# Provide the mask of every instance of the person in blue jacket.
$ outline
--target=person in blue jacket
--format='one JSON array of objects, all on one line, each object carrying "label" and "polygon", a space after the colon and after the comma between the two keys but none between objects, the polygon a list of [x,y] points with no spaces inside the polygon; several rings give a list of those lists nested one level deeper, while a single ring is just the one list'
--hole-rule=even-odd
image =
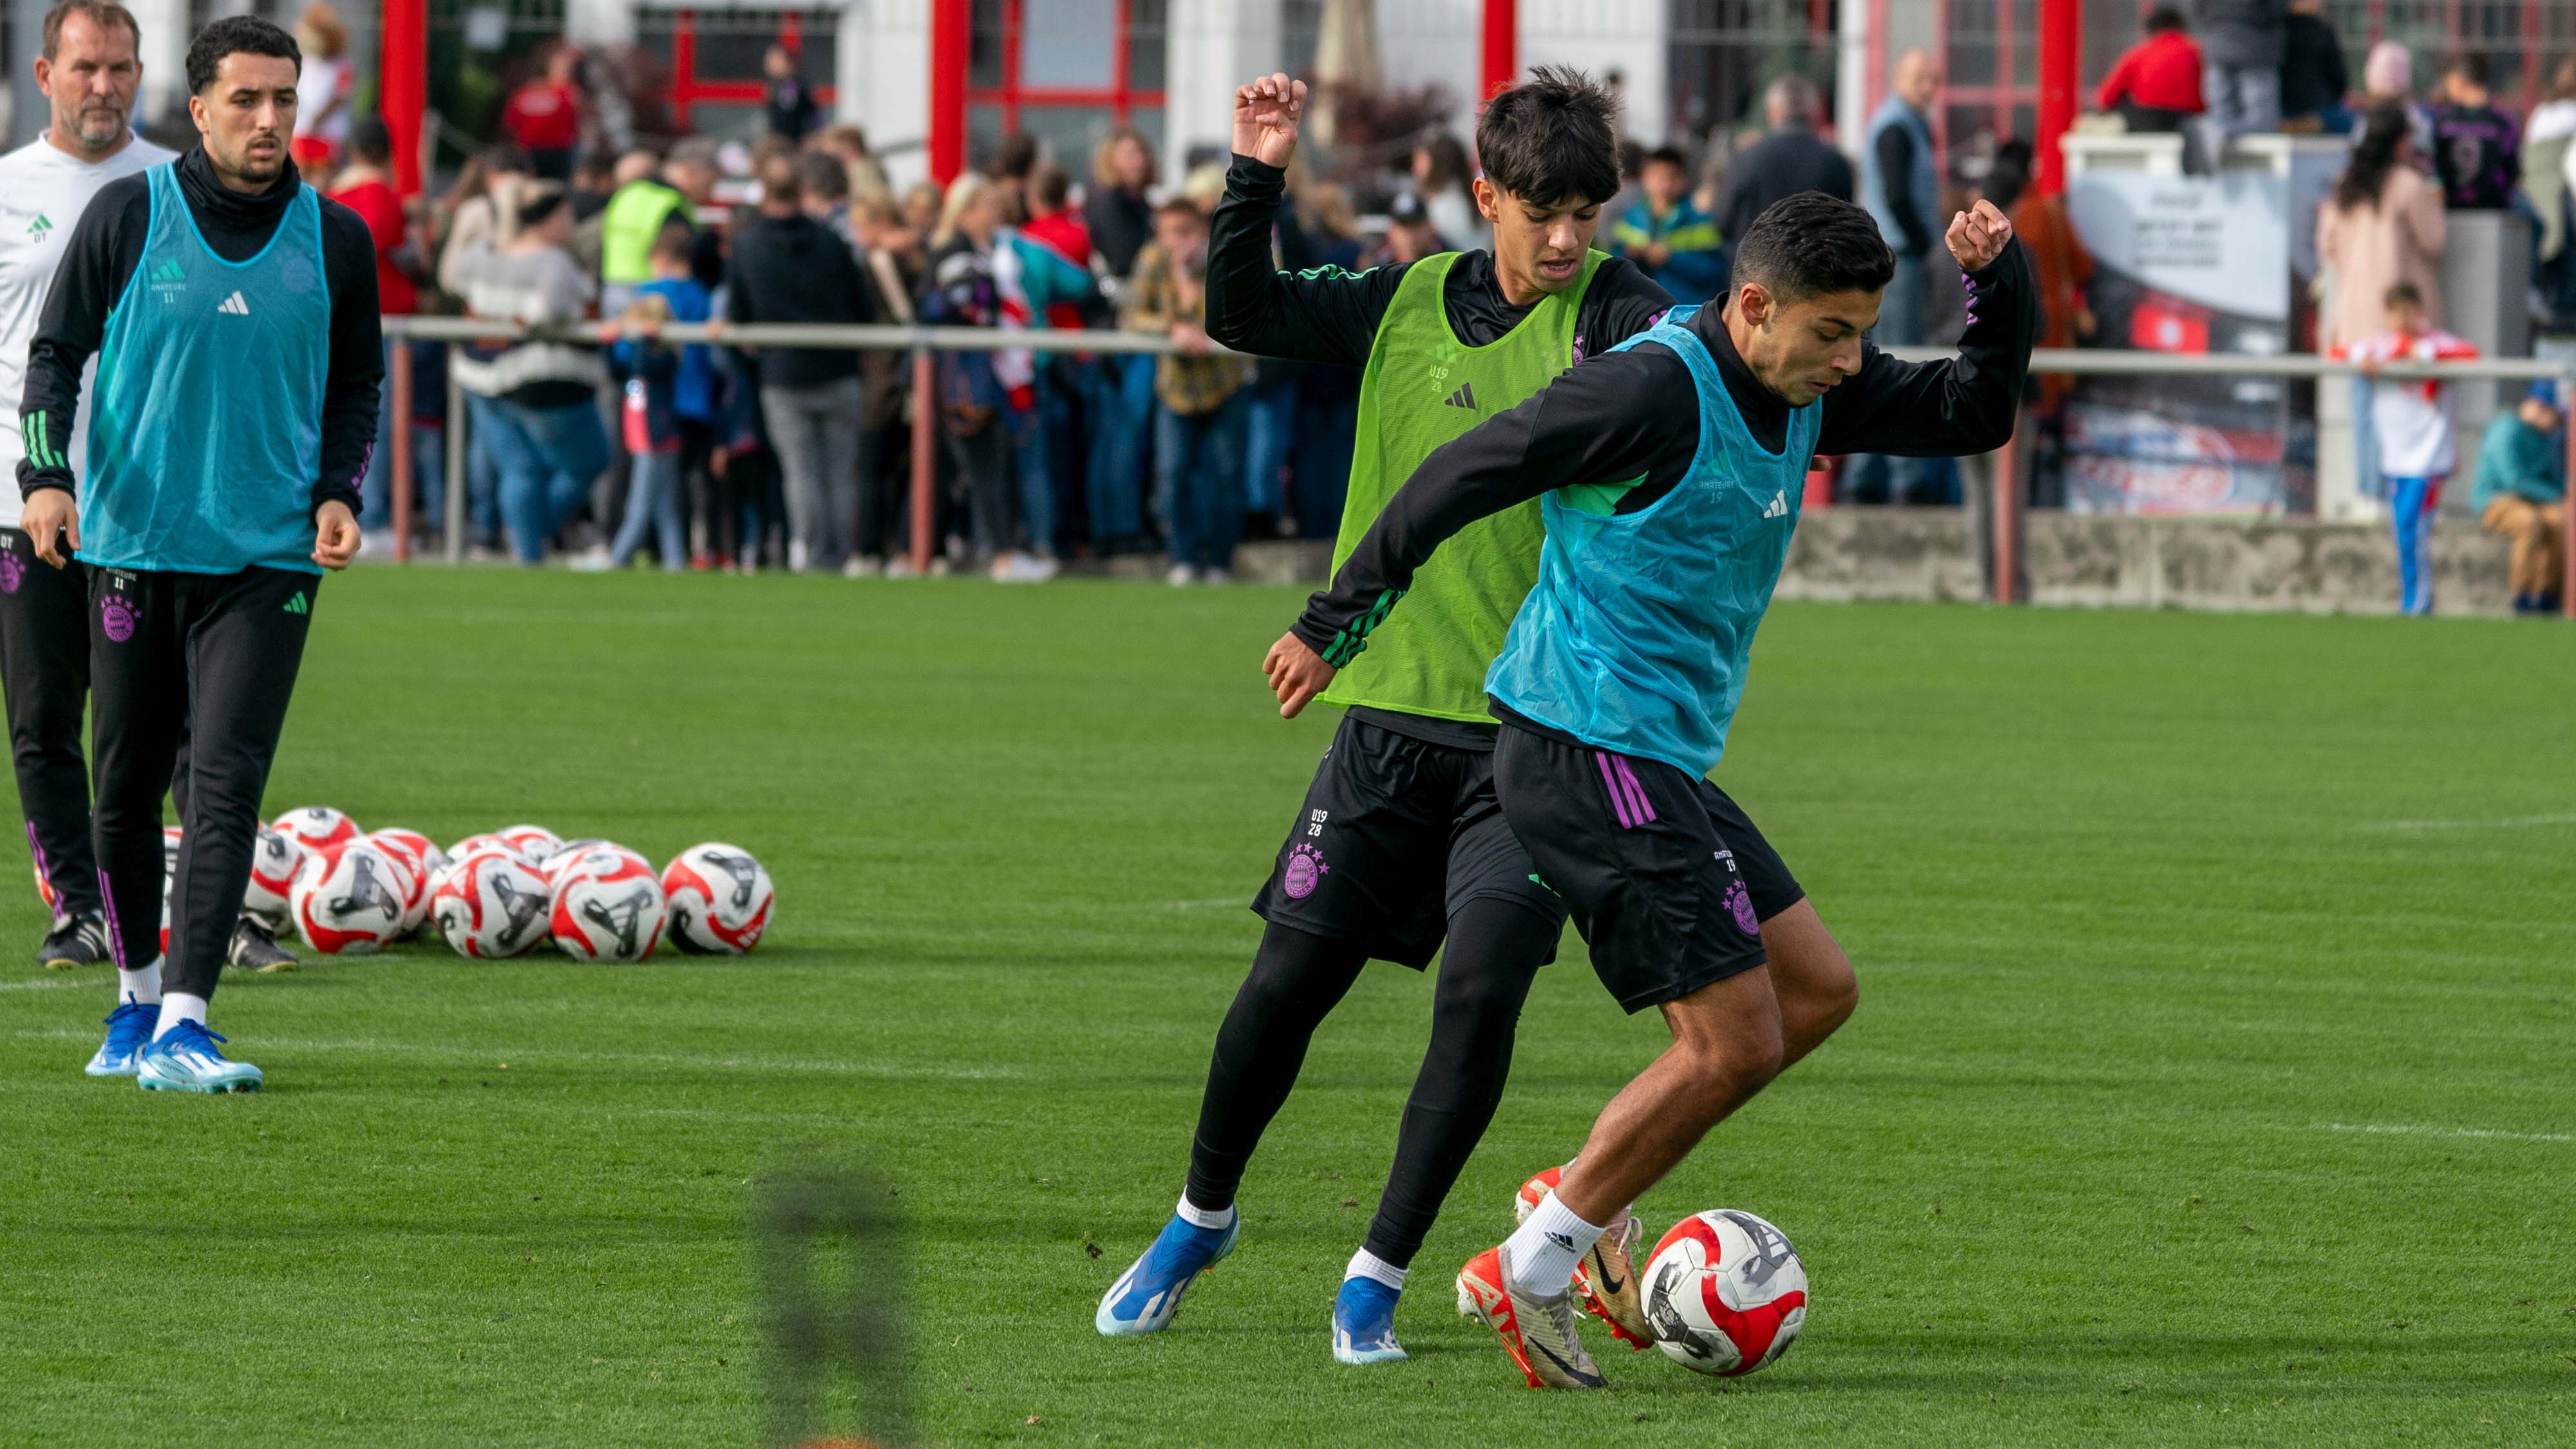
[{"label": "person in blue jacket", "polygon": [[1680,303],[1708,302],[1725,284],[1726,270],[1715,220],[1689,198],[1689,168],[1681,151],[1667,145],[1648,153],[1639,177],[1643,197],[1616,221],[1613,240],[1618,254],[1631,258]]}]

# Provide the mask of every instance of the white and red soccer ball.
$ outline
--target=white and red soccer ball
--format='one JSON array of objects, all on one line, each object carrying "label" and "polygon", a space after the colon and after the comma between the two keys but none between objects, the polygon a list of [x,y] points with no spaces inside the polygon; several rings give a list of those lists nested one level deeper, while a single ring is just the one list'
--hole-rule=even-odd
[{"label": "white and red soccer ball", "polygon": [[595,849],[563,869],[552,884],[551,934],[558,948],[574,959],[589,962],[634,962],[648,957],[659,943],[665,924],[667,906],[662,888],[650,865],[629,852]]},{"label": "white and red soccer ball", "polygon": [[343,844],[358,838],[362,833],[356,823],[340,810],[326,806],[313,806],[290,810],[272,822],[275,828],[288,834],[309,849],[320,849]]},{"label": "white and red soccer ball", "polygon": [[531,857],[540,873],[550,881],[555,880],[584,857],[596,850],[609,850],[641,861],[643,857],[627,848],[602,839],[588,838],[565,842],[541,858]]},{"label": "white and red soccer ball", "polygon": [[564,841],[553,832],[541,826],[523,824],[507,827],[494,833],[517,849],[532,861],[538,861],[564,846]]},{"label": "white and red soccer ball", "polygon": [[378,950],[400,937],[409,901],[418,884],[404,856],[373,842],[355,839],[312,853],[296,877],[290,892],[291,916],[299,933],[310,948],[325,955],[362,954]]},{"label": "white and red soccer ball", "polygon": [[296,838],[272,825],[261,825],[254,844],[252,866],[243,904],[245,910],[259,917],[273,927],[285,922],[291,911],[289,897],[296,872],[310,853]]},{"label": "white and red soccer ball", "polygon": [[431,918],[442,937],[459,953],[473,959],[503,959],[523,954],[550,936],[552,892],[544,878],[516,852],[505,848],[484,848],[467,853],[446,868],[430,904]]},{"label": "white and red soccer ball", "polygon": [[408,868],[412,888],[406,899],[405,934],[419,929],[428,916],[433,879],[447,866],[447,858],[429,838],[419,832],[400,828],[387,828],[371,832],[363,838],[399,857]]},{"label": "white and red soccer ball", "polygon": [[1751,1213],[1720,1208],[1682,1219],[1658,1243],[1643,1275],[1643,1307],[1659,1348],[1674,1361],[1696,1372],[1723,1377],[1750,1374],[1779,1359],[1801,1332],[1808,1307],[1808,1283],[1801,1260],[1784,1235],[1770,1223]]},{"label": "white and red soccer ball", "polygon": [[763,865],[747,852],[719,841],[695,845],[674,858],[662,873],[661,883],[668,905],[668,932],[674,944],[687,953],[740,955],[757,947],[774,914],[774,885]]}]

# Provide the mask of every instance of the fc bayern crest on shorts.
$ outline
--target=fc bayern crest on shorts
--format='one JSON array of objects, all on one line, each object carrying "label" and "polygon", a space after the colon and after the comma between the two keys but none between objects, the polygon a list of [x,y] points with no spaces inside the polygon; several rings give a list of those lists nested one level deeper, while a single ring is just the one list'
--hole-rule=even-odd
[{"label": "fc bayern crest on shorts", "polygon": [[1283,888],[1291,899],[1305,899],[1313,893],[1322,878],[1331,868],[1318,851],[1301,841],[1293,847],[1285,868]]},{"label": "fc bayern crest on shorts", "polygon": [[127,601],[112,594],[101,601],[101,625],[110,642],[123,643],[132,637],[135,625],[133,610]]},{"label": "fc bayern crest on shorts", "polygon": [[1759,922],[1747,887],[1741,878],[1730,882],[1725,900],[1739,929],[1747,936],[1758,936]]},{"label": "fc bayern crest on shorts", "polygon": [[25,563],[13,552],[0,552],[0,593],[15,595],[19,591],[23,581]]}]

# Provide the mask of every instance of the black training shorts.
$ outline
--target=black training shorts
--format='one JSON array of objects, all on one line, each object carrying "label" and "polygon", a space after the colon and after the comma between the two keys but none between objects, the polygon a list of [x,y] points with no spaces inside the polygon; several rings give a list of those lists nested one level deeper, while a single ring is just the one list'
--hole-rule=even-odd
[{"label": "black training shorts", "polygon": [[1544,918],[1552,939],[1566,918],[1565,902],[1536,879],[1536,868],[1505,821],[1495,794],[1492,752],[1432,743],[1346,715],[1317,770],[1295,822],[1251,908],[1269,922],[1360,945],[1374,957],[1424,969],[1439,951],[1450,915],[1475,898],[1502,898],[1521,903]]},{"label": "black training shorts", "polygon": [[1494,778],[1504,812],[1546,882],[1564,896],[1601,980],[1624,1010],[1632,1012],[1673,1000],[1766,962],[1759,926],[1805,897],[1786,865],[1736,804],[1716,786],[1668,764],[1599,750],[1506,723],[1494,754]]}]

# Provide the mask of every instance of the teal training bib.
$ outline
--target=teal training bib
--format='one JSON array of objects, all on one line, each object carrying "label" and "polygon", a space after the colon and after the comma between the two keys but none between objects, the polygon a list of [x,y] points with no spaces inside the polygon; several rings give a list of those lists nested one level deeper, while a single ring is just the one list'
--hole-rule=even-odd
[{"label": "teal training bib", "polygon": [[330,300],[323,268],[319,200],[309,186],[300,186],[267,245],[248,262],[228,263],[206,246],[169,164],[149,170],[150,226],[141,259],[108,320],[99,357],[88,439],[89,476],[80,485],[81,559],[96,566],[224,574],[256,565],[315,573],[311,498],[319,476],[320,428],[329,355]]},{"label": "teal training bib", "polygon": [[1487,678],[1488,691],[1503,706],[1598,748],[1665,762],[1702,777],[1718,763],[1743,687],[1751,643],[1783,567],[1821,417],[1820,402],[1792,410],[1783,449],[1771,454],[1754,441],[1705,346],[1686,324],[1696,307],[1676,306],[1659,325],[1620,345],[1662,344],[1687,363],[1697,388],[1699,441],[1688,473],[1668,494],[1635,513],[1603,515],[1566,504],[1559,489],[1544,496],[1540,575]]}]

